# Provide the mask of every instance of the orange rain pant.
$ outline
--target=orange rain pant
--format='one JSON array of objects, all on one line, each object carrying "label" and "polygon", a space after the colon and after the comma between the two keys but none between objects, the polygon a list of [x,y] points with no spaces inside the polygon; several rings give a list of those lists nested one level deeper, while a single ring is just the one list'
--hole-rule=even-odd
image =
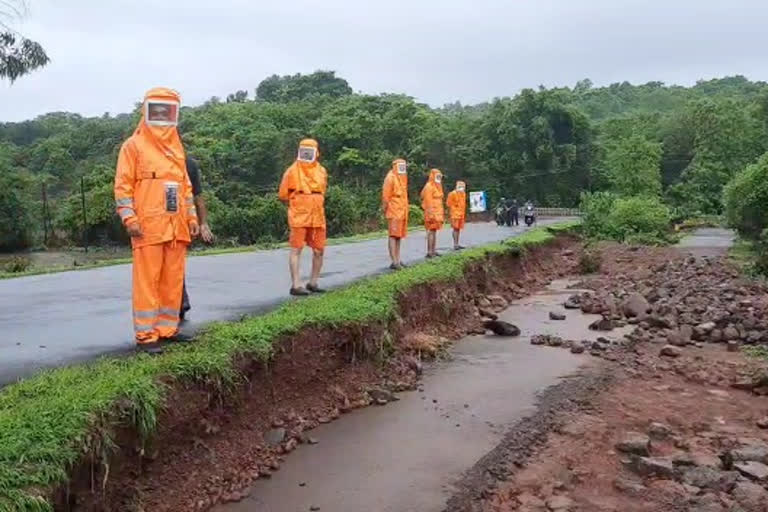
[{"label": "orange rain pant", "polygon": [[133,249],[133,308],[135,337],[138,344],[156,343],[161,338],[168,338],[178,333],[179,313],[184,279],[187,244],[177,241],[149,245]]}]

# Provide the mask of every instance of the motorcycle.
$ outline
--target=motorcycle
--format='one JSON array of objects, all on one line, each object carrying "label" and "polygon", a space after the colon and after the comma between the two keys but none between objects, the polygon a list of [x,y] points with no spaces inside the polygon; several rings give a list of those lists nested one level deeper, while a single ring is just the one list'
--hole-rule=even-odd
[{"label": "motorcycle", "polygon": [[535,223],[535,212],[533,207],[529,205],[525,207],[524,214],[524,221],[525,225],[529,227],[533,224]]}]

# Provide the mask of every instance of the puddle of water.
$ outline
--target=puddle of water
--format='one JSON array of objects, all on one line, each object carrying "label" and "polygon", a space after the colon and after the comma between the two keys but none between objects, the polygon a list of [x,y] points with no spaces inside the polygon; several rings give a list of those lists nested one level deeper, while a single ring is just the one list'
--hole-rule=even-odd
[{"label": "puddle of water", "polygon": [[545,291],[514,303],[499,318],[519,325],[522,337],[471,336],[456,343],[451,351],[453,359],[429,366],[422,383],[423,392],[401,393],[401,400],[383,407],[371,407],[353,412],[330,424],[318,427],[311,434],[321,441],[316,445],[299,447],[271,479],[257,481],[249,497],[239,503],[217,507],[218,512],[304,512],[315,506],[326,511],[439,512],[454,489],[450,486],[482,456],[496,446],[509,426],[533,412],[536,393],[575,371],[590,360],[589,356],[575,356],[565,349],[531,346],[529,340],[533,334],[551,334],[574,340],[593,339],[605,334],[589,331],[588,326],[597,316],[566,310],[566,321],[549,320],[549,311],[562,311],[565,298],[576,291],[567,289],[569,281],[556,281]]}]

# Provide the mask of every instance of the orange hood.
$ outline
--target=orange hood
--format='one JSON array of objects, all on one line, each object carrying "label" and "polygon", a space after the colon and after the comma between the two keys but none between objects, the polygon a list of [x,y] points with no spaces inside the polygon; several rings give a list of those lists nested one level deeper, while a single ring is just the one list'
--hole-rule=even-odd
[{"label": "orange hood", "polygon": [[400,188],[407,190],[408,182],[408,174],[400,174],[398,171],[398,164],[407,164],[406,160],[402,159],[396,159],[392,161],[392,166],[390,172],[394,177],[396,185]]},{"label": "orange hood", "polygon": [[142,141],[155,147],[167,156],[171,157],[178,162],[184,164],[185,160],[185,155],[180,137],[176,126],[153,126],[148,124],[145,119],[147,102],[152,100],[177,102],[180,107],[181,101],[180,95],[175,90],[162,87],[156,87],[148,91],[145,95],[141,118],[140,122],[134,132],[134,136]]},{"label": "orange hood", "polygon": [[306,162],[298,160],[298,156],[293,165],[299,172],[297,173],[299,182],[298,190],[307,193],[316,192],[322,190],[322,185],[319,181],[321,166],[318,161],[320,153],[317,141],[313,139],[304,139],[299,143],[299,147],[312,147],[316,149],[315,158],[314,162]]},{"label": "orange hood", "polygon": [[[438,197],[443,197],[443,193],[442,180],[443,175],[441,171],[434,168],[430,170],[427,186],[431,186],[435,188],[438,193]],[[440,182],[436,181],[438,176],[440,176]]]}]

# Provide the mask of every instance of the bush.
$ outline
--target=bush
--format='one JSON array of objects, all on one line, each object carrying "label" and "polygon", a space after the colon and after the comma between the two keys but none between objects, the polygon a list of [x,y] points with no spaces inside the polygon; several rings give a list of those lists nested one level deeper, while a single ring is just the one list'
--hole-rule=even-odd
[{"label": "bush", "polygon": [[600,271],[602,263],[602,258],[600,253],[595,248],[585,248],[580,257],[579,264],[579,269],[582,274],[593,274]]},{"label": "bush", "polygon": [[409,207],[409,215],[408,222],[409,226],[424,226],[424,215],[423,211],[419,206],[411,204]]},{"label": "bush", "polygon": [[20,256],[13,256],[4,266],[4,270],[9,273],[19,273],[26,272],[31,266],[31,261],[29,258]]},{"label": "bush", "polygon": [[621,198],[609,193],[600,192],[582,194],[581,210],[583,214],[584,232],[588,237],[615,240],[622,242],[659,244],[667,242],[671,219],[671,213],[668,207],[655,197],[633,197]]},{"label": "bush", "polygon": [[723,197],[726,218],[729,225],[737,230],[741,234],[751,239],[758,239],[763,232],[768,226],[768,186],[768,152],[755,163],[748,166],[734,177],[725,187]]}]

